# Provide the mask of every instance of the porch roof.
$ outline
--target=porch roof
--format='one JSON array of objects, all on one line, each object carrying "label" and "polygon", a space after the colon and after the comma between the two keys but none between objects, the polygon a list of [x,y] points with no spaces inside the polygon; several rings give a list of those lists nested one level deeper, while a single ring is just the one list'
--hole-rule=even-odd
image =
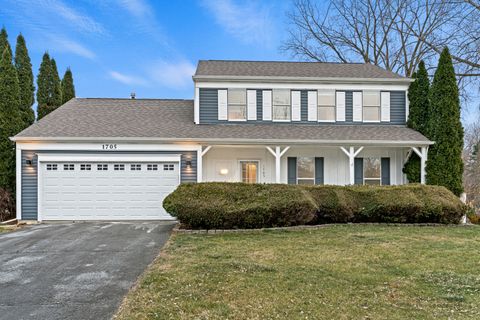
[{"label": "porch roof", "polygon": [[411,146],[429,145],[433,143],[417,131],[401,126],[376,124],[372,125],[350,125],[275,123],[261,124],[257,123],[229,124],[193,124],[193,100],[126,99],[87,99],[75,98],[12,138],[16,141],[122,141],[185,142],[220,144],[263,144],[267,143],[324,144],[400,145]]}]

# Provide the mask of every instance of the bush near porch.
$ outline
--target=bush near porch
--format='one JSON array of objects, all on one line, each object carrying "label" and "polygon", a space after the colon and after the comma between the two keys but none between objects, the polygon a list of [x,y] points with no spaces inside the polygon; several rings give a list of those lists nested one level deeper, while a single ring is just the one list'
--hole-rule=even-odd
[{"label": "bush near porch", "polygon": [[3,221],[14,218],[15,214],[15,205],[14,200],[11,194],[6,190],[2,188],[0,188],[0,222]]},{"label": "bush near porch", "polygon": [[178,218],[184,228],[199,229],[223,229],[280,227],[307,224],[363,222],[405,223],[432,223],[453,224],[458,223],[466,211],[466,206],[452,193],[443,187],[413,184],[400,186],[305,186],[278,184],[209,183],[182,184],[164,200],[163,204],[166,211]]}]

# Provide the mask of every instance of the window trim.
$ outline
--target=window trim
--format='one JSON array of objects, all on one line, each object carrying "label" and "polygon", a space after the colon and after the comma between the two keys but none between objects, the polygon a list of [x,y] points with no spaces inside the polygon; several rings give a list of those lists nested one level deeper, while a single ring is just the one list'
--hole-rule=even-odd
[{"label": "window trim", "polygon": [[[230,122],[246,122],[248,118],[248,102],[247,89],[241,88],[227,88],[227,120]],[[230,116],[230,105],[229,100],[230,90],[235,90],[240,91],[240,90],[244,91],[245,101],[244,108],[245,106],[245,119],[231,119]],[[232,104],[232,106],[241,106],[241,104]]]},{"label": "window trim", "polygon": [[[363,169],[362,167],[363,173],[362,185],[368,185],[364,182],[367,181],[379,181],[379,184],[381,187],[382,183],[382,157],[370,156],[366,156],[368,157],[363,157]],[[369,158],[373,159],[377,159],[379,160],[380,168],[380,173],[379,178],[366,178],[365,175],[365,163],[367,162],[364,160]]]},{"label": "window trim", "polygon": [[[272,118],[271,122],[291,122],[292,116],[292,106],[291,95],[292,89],[284,88],[276,88],[271,90],[272,94],[271,93],[272,103],[271,109],[272,111],[271,119]],[[276,105],[279,106],[288,106],[289,108],[289,119],[275,119],[275,95],[275,91],[289,91],[289,104],[283,105]]]},{"label": "window trim", "polygon": [[[380,123],[381,121],[382,116],[381,107],[381,90],[363,90],[362,93],[362,122],[369,123]],[[379,120],[365,120],[364,109],[366,107],[378,107]],[[366,105],[365,102],[365,92],[370,93],[374,92],[379,94],[378,95],[379,104],[378,106],[372,105]]]},{"label": "window trim", "polygon": [[[297,156],[296,159],[296,182],[297,186],[299,184],[298,181],[300,180],[307,181],[305,180],[312,181],[313,181],[313,185],[315,185],[316,171],[315,160],[315,156]],[[299,178],[298,170],[299,166],[299,158],[309,158],[313,159],[313,178]]]},{"label": "window trim", "polygon": [[[317,104],[316,108],[317,114],[317,122],[322,123],[334,123],[336,122],[337,114],[337,105],[336,94],[337,90],[333,89],[332,90],[328,89],[321,89],[317,90]],[[333,105],[320,105],[320,101],[319,97],[321,91],[326,92],[328,92],[333,93],[334,103]],[[326,120],[320,119],[319,115],[319,111],[320,107],[329,108],[333,107],[334,111],[332,120]]]},{"label": "window trim", "polygon": [[240,159],[239,161],[238,159],[239,169],[239,176],[238,181],[244,183],[243,180],[243,175],[242,177],[243,172],[242,167],[242,163],[253,163],[251,162],[257,163],[256,182],[257,183],[261,183],[260,180],[260,172],[259,174],[260,169],[260,165],[261,161],[258,159]]}]

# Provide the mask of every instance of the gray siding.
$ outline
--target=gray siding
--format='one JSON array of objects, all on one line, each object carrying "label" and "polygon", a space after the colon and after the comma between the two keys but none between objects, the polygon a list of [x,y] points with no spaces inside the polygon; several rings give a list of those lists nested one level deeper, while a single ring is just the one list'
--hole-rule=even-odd
[{"label": "gray siding", "polygon": [[[113,152],[83,151],[38,151],[22,150],[22,181],[21,185],[22,191],[22,201],[21,205],[22,209],[22,220],[37,220],[37,192],[38,188],[37,171],[37,153],[46,153],[79,154],[77,153],[88,154],[111,153]],[[191,183],[197,181],[197,151],[173,151],[151,152],[144,151],[132,152],[123,152],[119,151],[114,154],[181,154],[181,183]],[[192,165],[190,169],[186,167],[186,161],[192,160]],[[26,166],[26,159],[32,159],[32,166]]]},{"label": "gray siding", "polygon": [[[239,122],[230,122],[225,120],[218,121],[218,89],[204,88],[200,88],[199,104],[200,106],[200,124],[206,124],[227,123],[234,124]],[[391,122],[381,122],[382,125],[403,125],[407,123],[405,118],[406,91],[390,91],[391,107]],[[307,121],[308,117],[308,90],[301,90],[301,121],[290,122],[286,123],[276,123],[276,125],[300,124],[321,125],[330,125],[333,123],[322,123]],[[346,121],[335,123],[338,125],[349,124],[353,124],[353,91],[346,91]],[[250,120],[246,122],[242,122],[242,124],[249,123],[262,123],[262,90],[257,90],[257,120]],[[363,123],[354,122],[357,125],[363,125]],[[273,121],[267,121],[269,124]]]}]

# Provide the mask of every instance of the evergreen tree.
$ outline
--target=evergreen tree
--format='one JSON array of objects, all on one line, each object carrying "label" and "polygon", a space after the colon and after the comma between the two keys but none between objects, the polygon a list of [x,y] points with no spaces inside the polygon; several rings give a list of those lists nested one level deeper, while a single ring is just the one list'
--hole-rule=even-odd
[{"label": "evergreen tree", "polygon": [[7,48],[6,46],[0,60],[0,188],[4,188],[14,194],[15,188],[15,145],[9,138],[18,133],[21,126],[21,116],[19,111],[20,101],[20,92],[18,79],[16,70],[12,62],[11,50],[7,42]]},{"label": "evergreen tree", "polygon": [[[414,82],[411,83],[408,91],[409,107],[409,117],[407,123],[408,127],[420,132],[428,138],[430,138],[427,129],[430,110],[430,103],[429,98],[430,84],[427,71],[424,62],[420,61],[418,71],[413,74]],[[416,153],[412,153],[409,159],[405,164],[403,171],[407,176],[409,182],[414,183],[420,183],[420,158]]]},{"label": "evergreen tree", "polygon": [[8,35],[6,30],[5,27],[3,27],[0,32],[0,58],[1,58],[6,47],[9,51],[10,52],[10,56],[12,56],[11,48],[8,41]]},{"label": "evergreen tree", "polygon": [[37,78],[37,100],[38,106],[37,113],[38,119],[40,119],[61,105],[61,86],[57,70],[55,61],[51,59],[48,53],[44,53]]},{"label": "evergreen tree", "polygon": [[17,42],[15,52],[15,65],[19,82],[20,90],[20,110],[22,117],[22,123],[23,121],[22,129],[27,127],[33,123],[35,119],[35,115],[32,106],[34,102],[34,90],[35,90],[33,82],[34,80],[31,61],[29,56],[24,37],[20,34],[17,38]]},{"label": "evergreen tree", "polygon": [[462,153],[464,132],[460,119],[460,104],[458,88],[452,61],[448,48],[445,48],[441,53],[437,69],[434,76],[430,93],[431,109],[430,119],[428,123],[427,131],[431,140],[435,141],[435,144],[430,147],[428,155],[427,168],[427,183],[429,184],[445,186],[455,194],[460,195],[463,191],[462,181],[463,169]]},{"label": "evergreen tree", "polygon": [[70,68],[67,68],[66,72],[65,73],[61,82],[62,94],[62,104],[63,104],[75,97],[75,90],[73,82],[73,78],[72,73]]}]

